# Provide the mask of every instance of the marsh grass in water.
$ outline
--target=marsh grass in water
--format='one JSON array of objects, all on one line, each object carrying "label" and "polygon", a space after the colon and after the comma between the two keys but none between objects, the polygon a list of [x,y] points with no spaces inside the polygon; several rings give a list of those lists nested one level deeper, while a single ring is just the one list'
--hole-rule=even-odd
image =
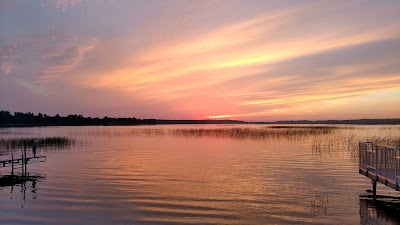
[{"label": "marsh grass in water", "polygon": [[352,126],[314,125],[277,125],[275,126],[245,127],[203,128],[144,128],[124,129],[115,130],[111,129],[96,129],[87,131],[90,136],[150,136],[162,136],[166,135],[187,137],[190,138],[224,138],[257,140],[261,141],[280,140],[296,141],[302,143],[300,148],[312,150],[313,154],[335,154],[342,153],[346,154],[350,153],[355,160],[358,156],[358,142],[370,141],[375,144],[389,146],[400,147],[400,126],[387,126],[383,127],[369,126]]},{"label": "marsh grass in water", "polygon": [[315,215],[324,214],[322,215],[327,215],[327,211],[329,206],[329,197],[327,194],[325,195],[316,194],[314,200],[310,201],[311,211],[312,214]]},{"label": "marsh grass in water", "polygon": [[382,134],[381,136],[377,136],[361,135],[352,133],[354,134],[343,134],[320,136],[313,136],[311,140],[311,149],[315,152],[325,152],[323,153],[331,152],[335,152],[340,151],[344,149],[353,153],[357,155],[358,153],[358,143],[367,141],[371,142],[375,145],[380,145],[393,147],[400,148],[400,134],[394,135]]},{"label": "marsh grass in water", "polygon": [[75,144],[75,140],[65,137],[44,137],[46,138],[40,137],[42,138],[39,137],[35,138],[0,138],[0,154],[3,154],[8,153],[12,150],[16,149],[20,149],[24,148],[24,146],[27,148],[32,148],[33,145],[35,140],[39,141],[38,142],[38,151],[41,151],[51,149],[61,149],[68,148],[73,145]]},{"label": "marsh grass in water", "polygon": [[173,129],[137,129],[112,131],[108,130],[101,130],[89,131],[89,135],[96,136],[116,136],[139,135],[150,135],[154,136],[165,135],[169,135],[193,137],[213,137],[224,138],[247,139],[298,139],[305,136],[322,135],[329,134],[338,129],[345,129],[344,127],[326,126],[271,126],[273,127],[253,128],[213,128]]},{"label": "marsh grass in water", "polygon": [[171,132],[176,135],[200,137],[205,136],[226,138],[247,139],[282,139],[295,140],[299,139],[303,137],[317,135],[323,135],[328,134],[334,131],[338,127],[314,127],[310,126],[304,127],[284,127],[278,126],[280,127],[265,127],[260,129],[252,128],[227,128],[205,129],[176,129]]},{"label": "marsh grass in water", "polygon": [[[369,141],[375,144],[382,145],[400,147],[400,127],[386,127],[382,128],[358,126],[348,126],[298,125],[280,125],[278,126],[267,126],[256,128],[253,127],[249,128],[243,127],[235,128],[184,128],[180,129],[140,128],[121,130],[109,130],[111,129],[89,131],[89,135],[94,136],[159,136],[168,135],[199,138],[207,137],[218,138],[247,139],[258,140],[262,141],[267,140],[279,140],[300,141],[310,148],[315,154],[324,153],[349,152],[357,158],[358,153],[358,142]],[[368,134],[371,129],[379,132],[379,136]]]}]

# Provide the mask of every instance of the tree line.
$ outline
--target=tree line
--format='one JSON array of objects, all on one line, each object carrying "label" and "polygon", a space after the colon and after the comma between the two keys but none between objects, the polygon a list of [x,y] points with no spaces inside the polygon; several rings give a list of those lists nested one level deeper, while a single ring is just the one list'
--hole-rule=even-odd
[{"label": "tree line", "polygon": [[76,126],[99,125],[111,126],[112,125],[145,125],[168,124],[358,124],[362,125],[393,124],[400,124],[400,118],[384,119],[365,119],[343,120],[293,120],[269,122],[249,122],[237,120],[175,120],[153,119],[138,119],[134,117],[124,118],[114,118],[106,116],[102,118],[96,117],[85,117],[81,115],[74,114],[66,116],[61,116],[58,114],[51,116],[42,113],[34,114],[30,112],[26,113],[16,112],[12,114],[8,111],[1,110],[0,113],[0,127],[29,126]]},{"label": "tree line", "polygon": [[99,118],[85,117],[81,115],[74,114],[66,116],[60,116],[58,113],[54,116],[50,116],[46,114],[38,113],[36,115],[30,112],[26,113],[18,112],[12,113],[2,110],[4,111],[0,111],[0,126],[54,126],[69,125],[73,126],[84,125],[149,125],[156,124],[156,119],[138,119],[134,117],[128,118],[115,118],[107,117]]},{"label": "tree line", "polygon": [[60,116],[58,113],[54,116],[50,116],[42,113],[34,114],[30,112],[26,113],[18,112],[12,113],[2,110],[4,111],[0,111],[0,127],[34,126],[79,126],[102,125],[106,126],[119,125],[145,125],[168,124],[233,124],[246,123],[248,122],[233,120],[174,120],[152,119],[138,119],[134,117],[126,118],[114,118],[106,116],[102,118],[96,117],[85,117],[81,115],[74,114],[66,116]]}]

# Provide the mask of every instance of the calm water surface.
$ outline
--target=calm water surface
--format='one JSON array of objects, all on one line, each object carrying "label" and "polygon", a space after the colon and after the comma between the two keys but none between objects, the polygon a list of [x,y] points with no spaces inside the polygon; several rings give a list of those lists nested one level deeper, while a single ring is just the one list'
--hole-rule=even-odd
[{"label": "calm water surface", "polygon": [[[14,128],[0,129],[0,137],[30,137],[67,136],[77,140],[77,144],[67,149],[39,152],[47,157],[47,162],[28,165],[28,171],[40,173],[46,177],[40,180],[10,187],[0,187],[0,224],[375,224],[396,224],[400,221],[397,217],[378,208],[370,201],[359,196],[371,188],[371,181],[358,173],[358,163],[352,152],[343,149],[335,152],[316,152],[311,150],[310,141],[304,140],[255,140],[208,137],[189,137],[169,135],[129,134],[125,130],[142,129],[147,127],[49,127],[47,128]],[[378,185],[378,194],[396,196],[400,195],[382,185]],[[219,127],[214,125],[202,126],[183,126],[157,126],[157,129]],[[0,168],[1,174],[9,173],[10,168]]]}]

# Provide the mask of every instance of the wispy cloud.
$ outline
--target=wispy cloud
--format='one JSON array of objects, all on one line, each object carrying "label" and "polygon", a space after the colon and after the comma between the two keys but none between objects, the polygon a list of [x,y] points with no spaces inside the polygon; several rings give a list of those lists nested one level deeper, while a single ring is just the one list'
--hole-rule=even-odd
[{"label": "wispy cloud", "polygon": [[56,78],[69,72],[80,65],[84,59],[85,55],[92,51],[96,47],[97,41],[94,37],[86,43],[76,46],[69,46],[59,49],[50,49],[42,54],[42,59],[45,63],[43,64],[48,65],[44,70],[40,71],[36,79],[36,82],[41,83],[48,82]]},{"label": "wispy cloud", "polygon": [[46,0],[42,2],[42,4],[43,6],[50,5],[57,8],[58,9],[65,12],[67,10],[71,8],[75,7],[83,2],[83,0]]},{"label": "wispy cloud", "polygon": [[18,44],[13,44],[15,45],[11,45],[0,48],[0,74],[7,75],[11,73],[14,69],[18,60],[18,52],[17,52],[19,49]]},{"label": "wispy cloud", "polygon": [[226,75],[222,69],[254,66],[278,62],[290,59],[357,45],[399,37],[400,24],[396,24],[364,30],[351,30],[339,27],[328,28],[309,34],[301,34],[291,37],[285,35],[285,30],[290,30],[293,26],[297,26],[296,20],[307,12],[300,8],[280,11],[257,17],[226,26],[192,40],[179,40],[173,43],[166,43],[165,46],[153,47],[147,50],[135,54],[130,64],[135,66],[120,68],[113,72],[105,74],[98,79],[98,83],[90,84],[98,86],[129,87],[136,88],[140,86],[159,82],[178,79],[201,71],[203,77],[207,76],[207,79],[214,79],[208,75],[214,71],[221,71],[219,78],[230,79],[234,78],[232,73]]}]

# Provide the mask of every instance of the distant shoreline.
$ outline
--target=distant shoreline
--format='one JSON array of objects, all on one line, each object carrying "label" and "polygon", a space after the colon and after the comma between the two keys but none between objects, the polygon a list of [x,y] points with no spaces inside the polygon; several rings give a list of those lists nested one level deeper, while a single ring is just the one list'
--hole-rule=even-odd
[{"label": "distant shoreline", "polygon": [[29,112],[27,113],[15,112],[13,116],[9,111],[0,111],[0,127],[29,127],[52,126],[130,126],[143,125],[188,124],[267,124],[319,124],[342,125],[396,125],[400,124],[400,118],[372,119],[335,120],[291,120],[268,122],[253,122],[237,120],[178,120],[156,119],[138,119],[134,117],[128,118],[113,118],[109,117],[97,118],[85,117],[81,115],[77,115],[59,116],[61,115],[50,116],[40,113],[36,115]]}]

